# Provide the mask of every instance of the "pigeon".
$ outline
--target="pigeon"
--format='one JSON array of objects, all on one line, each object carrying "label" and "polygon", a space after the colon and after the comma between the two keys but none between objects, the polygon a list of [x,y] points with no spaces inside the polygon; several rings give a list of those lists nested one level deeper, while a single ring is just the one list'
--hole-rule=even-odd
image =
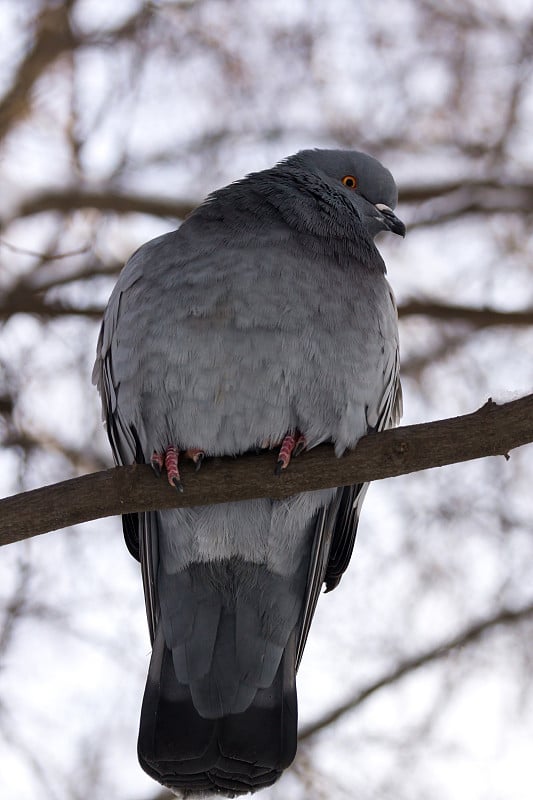
[{"label": "pigeon", "polygon": [[[189,458],[198,466],[207,458],[274,448],[278,473],[288,468],[294,455],[328,441],[338,458],[363,436],[398,424],[402,407],[396,305],[374,237],[383,230],[405,236],[405,225],[394,213],[398,193],[392,174],[372,156],[356,151],[312,149],[301,151],[212,193],[175,231],[156,238],[138,249],[123,268],[106,309],[98,341],[94,377],[102,399],[104,420],[116,464],[149,463],[181,492],[180,463]],[[294,759],[297,745],[297,702],[295,678],[320,592],[334,589],[350,561],[366,484],[300,493],[286,500],[256,499],[197,507],[169,509],[123,516],[126,544],[141,565],[152,651],[140,720],[138,755],[143,770],[179,796],[242,795],[273,784]]]}]

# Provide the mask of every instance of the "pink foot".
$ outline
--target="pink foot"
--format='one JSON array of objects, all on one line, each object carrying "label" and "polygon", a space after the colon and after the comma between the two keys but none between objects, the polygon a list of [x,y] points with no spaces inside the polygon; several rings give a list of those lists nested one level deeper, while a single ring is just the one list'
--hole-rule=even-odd
[{"label": "pink foot", "polygon": [[178,465],[179,457],[179,449],[174,445],[170,445],[161,453],[154,451],[151,458],[151,465],[157,475],[161,475],[164,468],[167,473],[167,478],[170,485],[175,487],[178,491],[183,492],[183,485],[181,481]]},{"label": "pink foot", "polygon": [[275,474],[280,475],[282,471],[287,468],[292,458],[300,454],[306,446],[306,441],[305,436],[298,431],[294,433],[288,433],[284,438],[281,445],[278,456],[278,460],[275,469]]},{"label": "pink foot", "polygon": [[205,452],[200,448],[190,448],[185,451],[185,457],[190,460],[192,460],[195,465],[196,472],[199,470],[205,457]]}]

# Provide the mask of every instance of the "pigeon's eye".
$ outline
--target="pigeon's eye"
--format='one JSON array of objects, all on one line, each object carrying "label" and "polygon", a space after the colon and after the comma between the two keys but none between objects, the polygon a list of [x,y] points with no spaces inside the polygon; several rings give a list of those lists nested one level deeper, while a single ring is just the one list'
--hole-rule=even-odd
[{"label": "pigeon's eye", "polygon": [[356,178],[352,175],[347,175],[342,178],[342,182],[347,188],[351,189],[355,189],[357,186],[357,182]]}]

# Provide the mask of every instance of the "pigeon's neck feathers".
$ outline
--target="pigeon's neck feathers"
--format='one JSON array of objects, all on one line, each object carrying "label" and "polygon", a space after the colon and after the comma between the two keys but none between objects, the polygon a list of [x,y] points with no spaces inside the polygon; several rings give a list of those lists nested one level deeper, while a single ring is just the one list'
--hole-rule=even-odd
[{"label": "pigeon's neck feathers", "polygon": [[245,178],[214,192],[190,216],[186,224],[201,225],[204,230],[212,226],[213,231],[224,231],[225,240],[234,239],[241,242],[268,235],[270,229],[275,237],[284,234],[304,251],[310,250],[316,255],[333,255],[350,268],[355,260],[361,266],[385,273],[385,265],[371,235],[353,205],[346,202],[342,196],[333,192],[330,187],[319,175],[287,166],[282,163],[273,169],[251,174]]}]

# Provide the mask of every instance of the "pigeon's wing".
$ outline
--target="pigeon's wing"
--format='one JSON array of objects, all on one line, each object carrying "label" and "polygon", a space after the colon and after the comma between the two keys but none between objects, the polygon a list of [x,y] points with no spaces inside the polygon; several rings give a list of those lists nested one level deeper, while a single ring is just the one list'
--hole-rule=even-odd
[{"label": "pigeon's wing", "polygon": [[[116,343],[116,333],[123,298],[126,292],[142,278],[142,262],[133,255],[128,264],[129,270],[124,270],[110,298],[100,330],[97,346],[97,355],[93,372],[93,383],[97,386],[102,402],[102,412],[115,463],[119,465],[128,465],[134,463],[145,463],[145,458],[135,428],[122,417],[117,399],[118,383],[113,369]],[[157,533],[153,529],[156,524],[155,514],[127,514],[122,516],[123,531],[126,544],[131,555],[141,562],[146,608],[151,639],[153,641],[155,629],[155,621],[158,615],[154,576],[157,568]]]},{"label": "pigeon's wing", "polygon": [[[369,483],[341,487],[329,505],[321,509],[317,516],[313,549],[308,579],[300,633],[297,648],[297,666],[301,659],[322,586],[325,582],[327,592],[334,589],[338,584],[350,561],[354,546],[361,508]],[[369,423],[368,431],[381,431],[397,425],[402,415],[402,392],[399,374],[400,365],[398,340],[397,335],[389,343],[388,351],[385,355],[383,371],[383,391],[374,409],[368,409],[367,416]],[[390,297],[395,314],[397,308],[391,291]]]},{"label": "pigeon's wing", "polygon": [[124,294],[142,278],[141,268],[136,268],[135,256],[132,257],[122,272],[109,301],[101,326],[97,344],[97,355],[93,371],[93,383],[97,386],[102,402],[102,412],[115,463],[125,465],[133,463],[140,457],[138,441],[134,429],[121,416],[117,400],[118,382],[115,376],[114,363],[116,352],[116,332]]},{"label": "pigeon's wing", "polygon": [[[367,483],[342,488],[338,511],[335,517],[334,530],[325,578],[326,590],[330,591],[336,587],[348,565],[353,551],[361,508],[368,487]],[[386,379],[384,391],[377,410],[377,424],[369,427],[369,432],[374,431],[378,432],[397,425],[400,419],[402,411],[402,393],[399,375],[399,351],[396,347],[383,375]]]}]

